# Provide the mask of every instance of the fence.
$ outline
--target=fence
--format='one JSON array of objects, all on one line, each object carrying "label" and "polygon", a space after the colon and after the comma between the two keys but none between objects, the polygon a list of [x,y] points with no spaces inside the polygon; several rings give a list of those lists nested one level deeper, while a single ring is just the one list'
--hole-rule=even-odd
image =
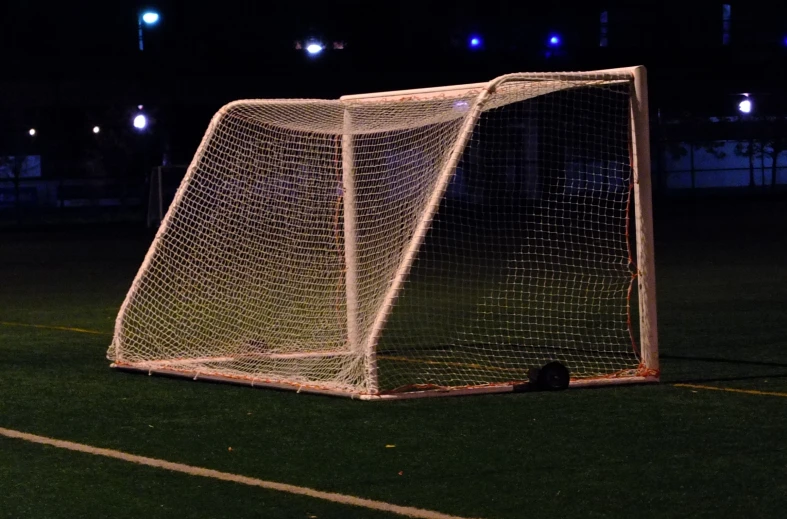
[{"label": "fence", "polygon": [[0,179],[0,223],[62,223],[99,221],[136,220],[143,217],[145,205],[145,182],[108,178],[57,179],[24,178],[19,180],[18,185],[11,179]]},{"label": "fence", "polygon": [[760,147],[748,141],[728,140],[711,142],[659,142],[655,151],[653,168],[654,184],[662,194],[678,194],[689,191],[726,190],[743,192],[747,190],[787,190],[787,151],[775,154],[772,149]]},{"label": "fence", "polygon": [[[24,223],[54,223],[132,221],[155,226],[163,216],[186,170],[186,166],[156,166],[147,177],[125,178],[100,177],[60,179],[21,178],[17,187],[13,179],[0,177],[0,225]],[[787,191],[787,151],[780,153],[748,153],[750,142],[727,140],[712,143],[654,141],[653,186],[661,196],[725,192],[729,194],[759,192]],[[576,173],[572,164],[566,163],[566,189],[588,180]]]}]

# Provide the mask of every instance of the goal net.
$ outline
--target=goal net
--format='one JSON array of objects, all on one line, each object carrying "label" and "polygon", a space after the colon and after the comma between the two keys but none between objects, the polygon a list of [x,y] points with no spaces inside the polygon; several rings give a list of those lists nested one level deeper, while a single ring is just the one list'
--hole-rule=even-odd
[{"label": "goal net", "polygon": [[596,72],[511,74],[481,84],[345,97],[338,100],[249,100],[230,103],[216,114],[121,308],[108,357],[117,368],[368,398],[511,391],[527,383],[529,370],[557,360],[570,369],[572,385],[658,380],[645,71],[639,67]]}]

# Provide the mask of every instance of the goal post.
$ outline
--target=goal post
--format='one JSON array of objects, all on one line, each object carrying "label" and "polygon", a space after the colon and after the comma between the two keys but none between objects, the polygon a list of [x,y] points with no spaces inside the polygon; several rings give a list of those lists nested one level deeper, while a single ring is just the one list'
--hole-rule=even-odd
[{"label": "goal post", "polygon": [[655,373],[659,372],[655,273],[655,254],[654,250],[651,172],[649,125],[649,111],[647,89],[647,75],[645,67],[637,67],[632,70],[633,78],[633,86],[631,107],[633,156],[632,162],[634,181],[635,212],[637,248],[637,274],[640,320],[640,339],[643,365],[649,370]]},{"label": "goal post", "polygon": [[569,366],[572,386],[658,381],[658,365],[646,81],[643,67],[584,72],[507,74],[485,83],[347,96],[334,100],[241,100],[225,106],[215,116],[120,310],[108,358],[121,369],[373,399],[513,391],[528,383],[528,370],[556,360]]},{"label": "goal post", "polygon": [[365,348],[360,339],[358,328],[358,300],[356,228],[356,212],[354,174],[353,138],[351,112],[346,108],[343,115],[342,152],[342,173],[344,242],[345,260],[345,278],[347,305],[347,341],[349,350],[358,352],[364,356],[364,360],[367,378],[366,389],[371,395],[377,392],[377,382],[376,361],[373,349]]}]

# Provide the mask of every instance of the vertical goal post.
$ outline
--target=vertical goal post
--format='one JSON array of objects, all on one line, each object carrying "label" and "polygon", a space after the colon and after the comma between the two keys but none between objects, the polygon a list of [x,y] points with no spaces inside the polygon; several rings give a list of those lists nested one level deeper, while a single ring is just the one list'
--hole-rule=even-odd
[{"label": "vertical goal post", "polygon": [[358,326],[357,258],[356,253],[356,210],[355,195],[353,142],[351,112],[345,108],[344,114],[342,141],[342,183],[344,236],[345,248],[345,279],[347,303],[347,335],[348,349],[364,356],[367,375],[367,391],[374,394],[377,390],[377,383],[376,362],[374,352],[368,349],[364,349],[359,337]]},{"label": "vertical goal post", "polygon": [[660,370],[658,348],[655,267],[655,252],[653,232],[653,221],[648,93],[647,88],[647,73],[645,67],[636,67],[632,70],[634,85],[631,104],[632,120],[633,164],[635,208],[635,224],[637,240],[637,275],[640,321],[640,342],[642,361],[646,369],[658,374]]},{"label": "vertical goal post", "polygon": [[[525,382],[520,369],[511,368],[512,380],[449,385],[417,382],[397,388],[382,388],[380,360],[425,364],[427,370],[510,369],[449,357],[439,361],[429,352],[420,357],[405,358],[404,354],[379,354],[378,349],[390,318],[429,235],[448,188],[485,112],[557,93],[619,84],[630,87],[628,131],[631,176],[628,203],[633,206],[634,239],[629,242],[635,249],[631,282],[637,285],[639,332],[637,369],[608,375],[571,378],[571,387],[659,381],[659,372],[646,75],[644,66],[585,72],[508,74],[485,83],[345,96],[335,101],[295,100],[241,100],[226,105],[215,115],[118,315],[115,337],[107,355],[119,369],[344,396],[369,400],[514,391]],[[127,346],[137,341],[155,341],[163,329],[145,330],[145,314],[134,309],[157,298],[150,285],[161,281],[163,267],[157,267],[168,255],[165,243],[174,243],[171,229],[181,226],[182,203],[191,204],[196,179],[242,171],[257,171],[260,161],[268,161],[267,150],[286,145],[291,131],[299,148],[319,159],[330,145],[342,155],[336,166],[320,163],[319,169],[338,168],[341,211],[341,272],[337,274],[343,287],[343,324],[336,332],[344,338],[324,346],[272,347],[265,339],[249,338],[243,347],[215,345],[215,337],[191,354],[186,344],[156,357],[157,346]],[[383,160],[372,155],[363,139],[377,131],[395,140],[401,131],[412,140],[414,131],[394,114],[382,130],[366,126],[369,111],[406,111],[411,106],[420,111],[412,128],[452,128],[450,145],[437,151],[434,176],[424,194],[389,279],[379,289],[373,314],[369,315],[368,285],[368,221],[359,228],[359,218],[366,218],[358,190],[368,189],[369,162]],[[255,133],[255,146],[225,139],[236,138],[238,130],[224,128],[229,120],[245,123],[251,119],[258,133],[270,132],[270,145]],[[435,110],[445,110],[445,102],[461,106],[462,116],[428,115],[429,106],[440,104]],[[212,164],[217,149],[225,154],[229,141],[233,146],[228,164]],[[309,379],[316,370],[328,370],[337,381]],[[344,358],[348,361],[331,360],[330,368],[317,366],[317,360]],[[300,362],[300,368],[282,365],[286,362]],[[597,351],[604,366],[605,349]],[[217,333],[206,331],[202,336],[218,337]],[[225,335],[232,338],[239,332],[230,330]],[[304,312],[301,302],[292,308]],[[292,110],[294,117],[280,116]],[[231,181],[224,189],[236,189]],[[249,308],[251,314],[265,309]],[[626,209],[626,226],[631,215]]]}]

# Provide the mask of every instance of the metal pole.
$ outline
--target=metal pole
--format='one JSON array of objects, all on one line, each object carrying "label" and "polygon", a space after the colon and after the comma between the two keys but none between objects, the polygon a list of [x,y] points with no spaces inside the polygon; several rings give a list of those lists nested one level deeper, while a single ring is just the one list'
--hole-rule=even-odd
[{"label": "metal pole", "polygon": [[142,13],[138,11],[138,36],[139,50],[142,51],[144,50],[143,33],[143,26]]}]

